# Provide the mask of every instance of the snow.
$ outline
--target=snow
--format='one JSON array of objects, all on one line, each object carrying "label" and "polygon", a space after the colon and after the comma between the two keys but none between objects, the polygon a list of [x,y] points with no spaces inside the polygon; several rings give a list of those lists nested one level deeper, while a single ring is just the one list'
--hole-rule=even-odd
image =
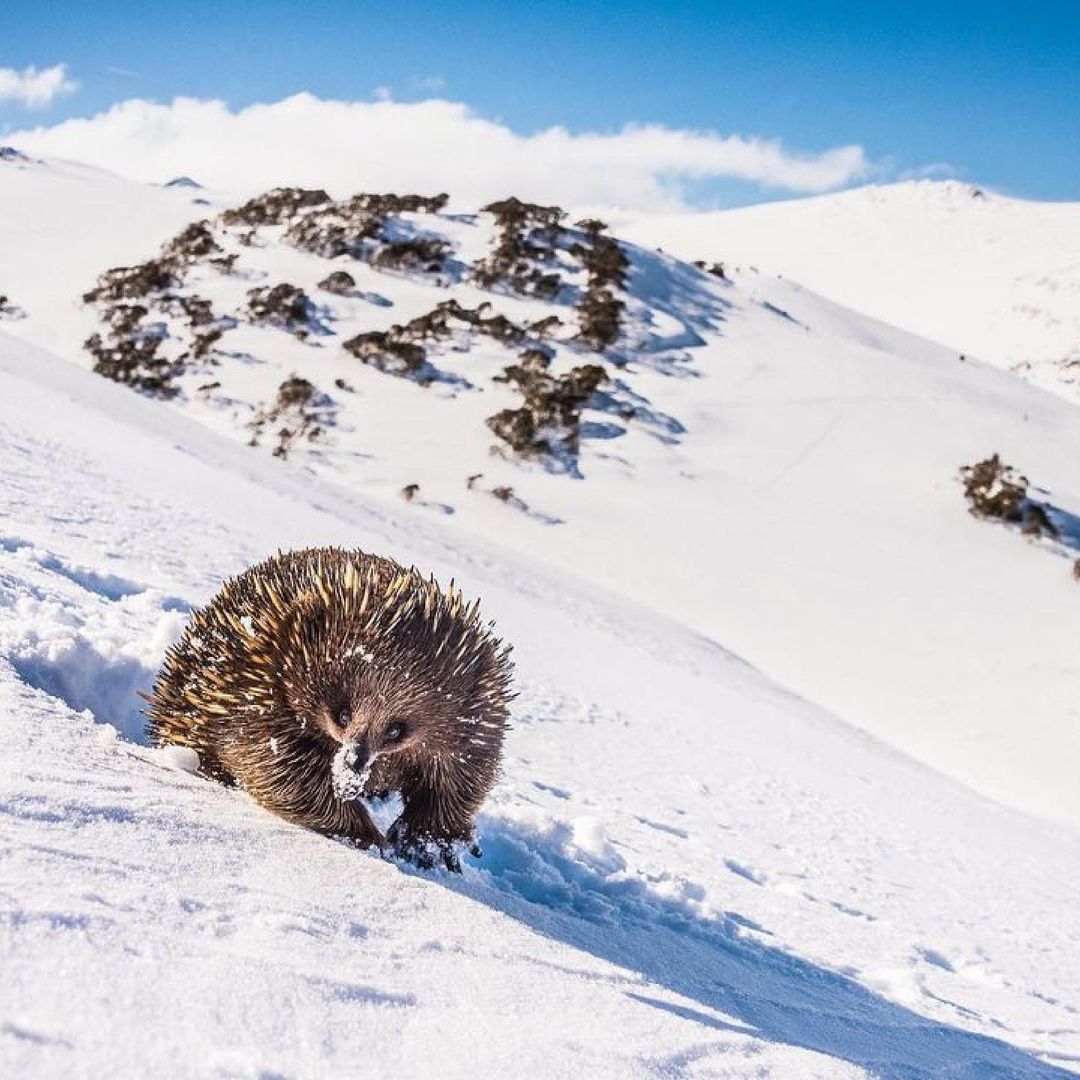
[{"label": "snow", "polygon": [[376,757],[367,760],[359,770],[356,768],[359,752],[355,743],[344,743],[335,755],[332,762],[331,771],[334,793],[341,800],[346,801],[358,799],[367,783]]},{"label": "snow", "polygon": [[[237,416],[190,398],[164,405],[89,373],[77,347],[93,320],[76,299],[105,265],[146,257],[196,209],[181,195],[51,163],[0,175],[26,212],[0,215],[0,240],[28,264],[23,292],[0,281],[29,314],[0,336],[0,1075],[24,1076],[727,1076],[1052,1077],[1080,1072],[1079,797],[1075,789],[1078,613],[1069,544],[1035,543],[966,514],[955,470],[998,449],[1067,513],[1077,512],[1075,405],[763,273],[724,285],[667,257],[633,251],[633,359],[620,378],[645,412],[671,420],[608,432],[613,414],[590,410],[577,477],[489,456],[482,419],[503,402],[486,377],[508,360],[485,342],[438,360],[485,389],[446,395],[351,364],[364,409],[345,403],[333,440],[281,462],[245,444],[244,411],[303,356],[324,377],[342,361],[270,330],[238,374]],[[222,579],[279,548],[330,543],[364,547],[456,582],[515,647],[518,687],[502,777],[478,822],[482,854],[459,875],[419,871],[298,829],[266,814],[243,793],[193,776],[190,756],[145,745],[139,699],[191,607],[210,599]],[[430,307],[435,287],[380,274],[395,319]],[[272,243],[256,254],[305,287],[325,265]],[[486,487],[511,483],[532,517],[464,484],[477,471]],[[450,220],[461,255],[485,248],[486,225]],[[62,231],[90,206],[84,244],[62,265]],[[128,195],[144,235],[129,235],[105,209]],[[409,481],[450,514],[396,496]]]},{"label": "snow", "polygon": [[730,271],[778,273],[850,307],[948,345],[954,351],[1015,371],[1033,382],[1078,402],[1080,395],[1080,203],[1029,202],[962,182],[921,180],[865,187],[840,193],[717,212],[643,216],[615,215],[622,236],[691,259],[721,260]]}]

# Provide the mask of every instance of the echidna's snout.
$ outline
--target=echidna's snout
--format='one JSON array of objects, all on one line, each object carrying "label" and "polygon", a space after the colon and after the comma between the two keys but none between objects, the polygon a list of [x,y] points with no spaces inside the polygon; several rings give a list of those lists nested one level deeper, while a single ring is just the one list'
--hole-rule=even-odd
[{"label": "echidna's snout", "polygon": [[334,755],[331,765],[331,775],[334,791],[337,797],[345,802],[360,799],[367,783],[377,754],[371,753],[367,739],[344,742]]},{"label": "echidna's snout", "polygon": [[342,756],[344,764],[350,769],[357,772],[362,771],[366,766],[370,755],[365,744],[354,742],[343,744],[343,752]]}]

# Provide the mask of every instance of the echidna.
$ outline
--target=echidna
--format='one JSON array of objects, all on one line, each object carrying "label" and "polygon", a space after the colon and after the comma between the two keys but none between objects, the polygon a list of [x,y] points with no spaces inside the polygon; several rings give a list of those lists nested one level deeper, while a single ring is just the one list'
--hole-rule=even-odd
[{"label": "echidna", "polygon": [[[391,846],[398,855],[428,867],[440,858],[450,869],[459,869],[455,845],[472,839],[475,814],[496,780],[511,697],[509,651],[480,620],[478,602],[467,607],[452,582],[448,590],[387,558],[332,547],[277,554],[227,582],[208,606],[194,612],[179,642],[169,649],[150,698],[149,733],[154,741],[194,748],[204,774],[244,788],[261,805],[287,820],[367,846]],[[384,838],[360,798],[384,796],[399,791],[404,807]]]}]

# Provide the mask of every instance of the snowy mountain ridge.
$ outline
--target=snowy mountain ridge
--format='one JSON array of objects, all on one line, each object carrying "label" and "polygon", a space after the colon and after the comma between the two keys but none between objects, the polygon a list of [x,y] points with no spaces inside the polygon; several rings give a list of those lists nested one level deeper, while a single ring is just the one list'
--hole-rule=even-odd
[{"label": "snowy mountain ridge", "polygon": [[725,259],[729,265],[753,266],[789,277],[836,301],[947,345],[957,352],[1004,368],[1075,402],[1080,395],[1080,203],[1035,202],[1012,198],[984,187],[957,181],[914,180],[726,211],[641,217],[624,214],[611,217],[620,235],[692,259]]}]

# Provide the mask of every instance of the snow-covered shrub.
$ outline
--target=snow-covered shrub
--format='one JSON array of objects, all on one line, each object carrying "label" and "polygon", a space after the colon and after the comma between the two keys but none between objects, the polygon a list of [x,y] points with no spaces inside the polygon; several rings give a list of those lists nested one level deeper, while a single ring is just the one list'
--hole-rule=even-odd
[{"label": "snow-covered shrub", "polygon": [[502,285],[518,293],[551,300],[558,295],[562,282],[559,273],[544,269],[545,264],[552,262],[564,233],[561,223],[566,214],[561,208],[523,202],[515,196],[483,206],[482,210],[494,215],[498,231],[496,244],[489,255],[475,264],[472,277],[481,287],[490,288]]},{"label": "snow-covered shrub", "polygon": [[151,259],[143,263],[127,267],[114,267],[100,275],[94,288],[83,294],[83,300],[87,303],[101,302],[113,303],[127,299],[141,299],[180,285],[181,275],[177,266],[166,259]]},{"label": "snow-covered shrub", "polygon": [[527,339],[525,330],[501,314],[491,313],[491,305],[484,303],[474,309],[466,308],[453,298],[438,304],[434,309],[403,324],[395,324],[384,331],[371,331],[359,334],[344,343],[343,348],[362,361],[386,373],[412,378],[422,385],[429,385],[438,375],[427,359],[427,350],[423,342],[446,340],[456,329],[468,333],[483,334],[505,344],[517,344]]},{"label": "snow-covered shrub", "polygon": [[408,212],[437,212],[446,202],[446,195],[432,196],[361,193],[341,202],[329,202],[295,219],[286,230],[285,239],[292,245],[325,258],[335,258],[346,255],[369,263],[378,269],[435,273],[442,271],[451,245],[442,238],[413,233],[412,226],[398,220],[397,215]]},{"label": "snow-covered shrub", "polygon": [[359,334],[343,343],[343,348],[361,361],[389,374],[400,375],[415,375],[425,367],[426,351],[422,345],[403,339],[400,334],[401,327],[393,327],[388,331],[372,331]]},{"label": "snow-covered shrub", "polygon": [[441,212],[448,203],[449,197],[446,193],[430,196],[411,194],[400,195],[393,193],[361,193],[354,196],[349,201],[351,205],[384,218],[405,213],[422,213],[435,214]]},{"label": "snow-covered shrub", "polygon": [[356,287],[356,282],[352,275],[343,270],[337,270],[332,272],[325,278],[318,282],[318,287],[323,290],[338,295],[346,295]]},{"label": "snow-covered shrub", "polygon": [[106,316],[107,334],[94,333],[84,343],[84,347],[94,359],[93,370],[98,374],[153,396],[169,398],[176,395],[177,390],[172,380],[182,372],[182,365],[159,355],[159,348],[165,336],[165,327],[159,323],[146,328],[141,323],[148,310],[140,305],[119,305]]},{"label": "snow-covered shrub", "polygon": [[306,329],[310,323],[313,305],[306,293],[299,287],[285,282],[272,286],[254,288],[248,292],[247,307],[252,321],[280,327],[291,332]]},{"label": "snow-covered shrub", "polygon": [[694,260],[693,265],[697,268],[710,275],[722,280],[728,280],[726,274],[723,262],[716,262],[708,263],[704,260]]},{"label": "snow-covered shrub", "polygon": [[329,259],[347,255],[357,258],[362,258],[365,241],[369,241],[377,236],[382,225],[382,219],[364,212],[357,214],[344,214],[339,204],[330,204],[318,211],[301,216],[289,226],[285,233],[286,241],[298,248]]},{"label": "snow-covered shrub", "polygon": [[447,241],[432,237],[420,236],[406,240],[387,241],[376,248],[370,258],[371,265],[380,270],[419,271],[430,273],[439,273],[444,267],[445,261],[451,249]]},{"label": "snow-covered shrub", "polygon": [[1003,463],[995,452],[991,457],[959,470],[970,512],[977,517],[996,520],[1021,526],[1027,535],[1058,537],[1058,531],[1042,504],[1028,499],[1028,479]]},{"label": "snow-covered shrub", "polygon": [[961,477],[971,513],[978,517],[993,518],[1012,523],[1020,523],[1023,517],[1023,509],[1027,496],[1028,480],[1001,461],[999,455],[995,453],[991,457],[961,469]]},{"label": "snow-covered shrub", "polygon": [[625,306],[622,301],[616,298],[610,290],[602,288],[590,289],[584,292],[577,306],[579,318],[579,330],[578,337],[595,351],[600,352],[610,347],[617,340],[621,326],[622,313]]},{"label": "snow-covered shrub", "polygon": [[14,320],[21,319],[26,317],[26,313],[22,308],[11,302],[8,296],[0,294],[0,320]]},{"label": "snow-covered shrub", "polygon": [[274,401],[258,411],[248,426],[252,431],[250,446],[258,445],[259,437],[268,426],[280,425],[275,433],[277,444],[273,451],[274,456],[285,458],[296,443],[304,439],[311,441],[320,437],[330,413],[330,400],[308,380],[297,376],[292,376],[280,384]]},{"label": "snow-covered shrub", "polygon": [[608,380],[601,366],[592,364],[575,367],[560,377],[549,373],[550,357],[541,349],[529,349],[520,356],[520,363],[506,367],[498,380],[514,384],[524,399],[521,408],[503,410],[487,419],[487,426],[516,453],[526,457],[549,456],[563,458],[576,456],[579,447],[581,411],[600,385]]},{"label": "snow-covered shrub", "polygon": [[162,246],[162,259],[169,263],[183,265],[220,254],[223,250],[216,240],[209,222],[204,220],[194,222],[187,226],[175,237]]},{"label": "snow-covered shrub", "polygon": [[624,305],[615,295],[615,290],[625,288],[629,262],[617,241],[603,233],[607,226],[595,219],[587,219],[576,224],[584,231],[588,242],[575,244],[570,251],[580,260],[588,275],[588,283],[577,305],[579,320],[579,338],[596,351],[602,351],[614,344],[618,337]]},{"label": "snow-covered shrub", "polygon": [[241,206],[224,211],[220,219],[228,226],[245,225],[256,227],[266,225],[278,225],[290,220],[301,210],[329,203],[330,197],[325,190],[286,187],[273,189],[253,198]]}]

